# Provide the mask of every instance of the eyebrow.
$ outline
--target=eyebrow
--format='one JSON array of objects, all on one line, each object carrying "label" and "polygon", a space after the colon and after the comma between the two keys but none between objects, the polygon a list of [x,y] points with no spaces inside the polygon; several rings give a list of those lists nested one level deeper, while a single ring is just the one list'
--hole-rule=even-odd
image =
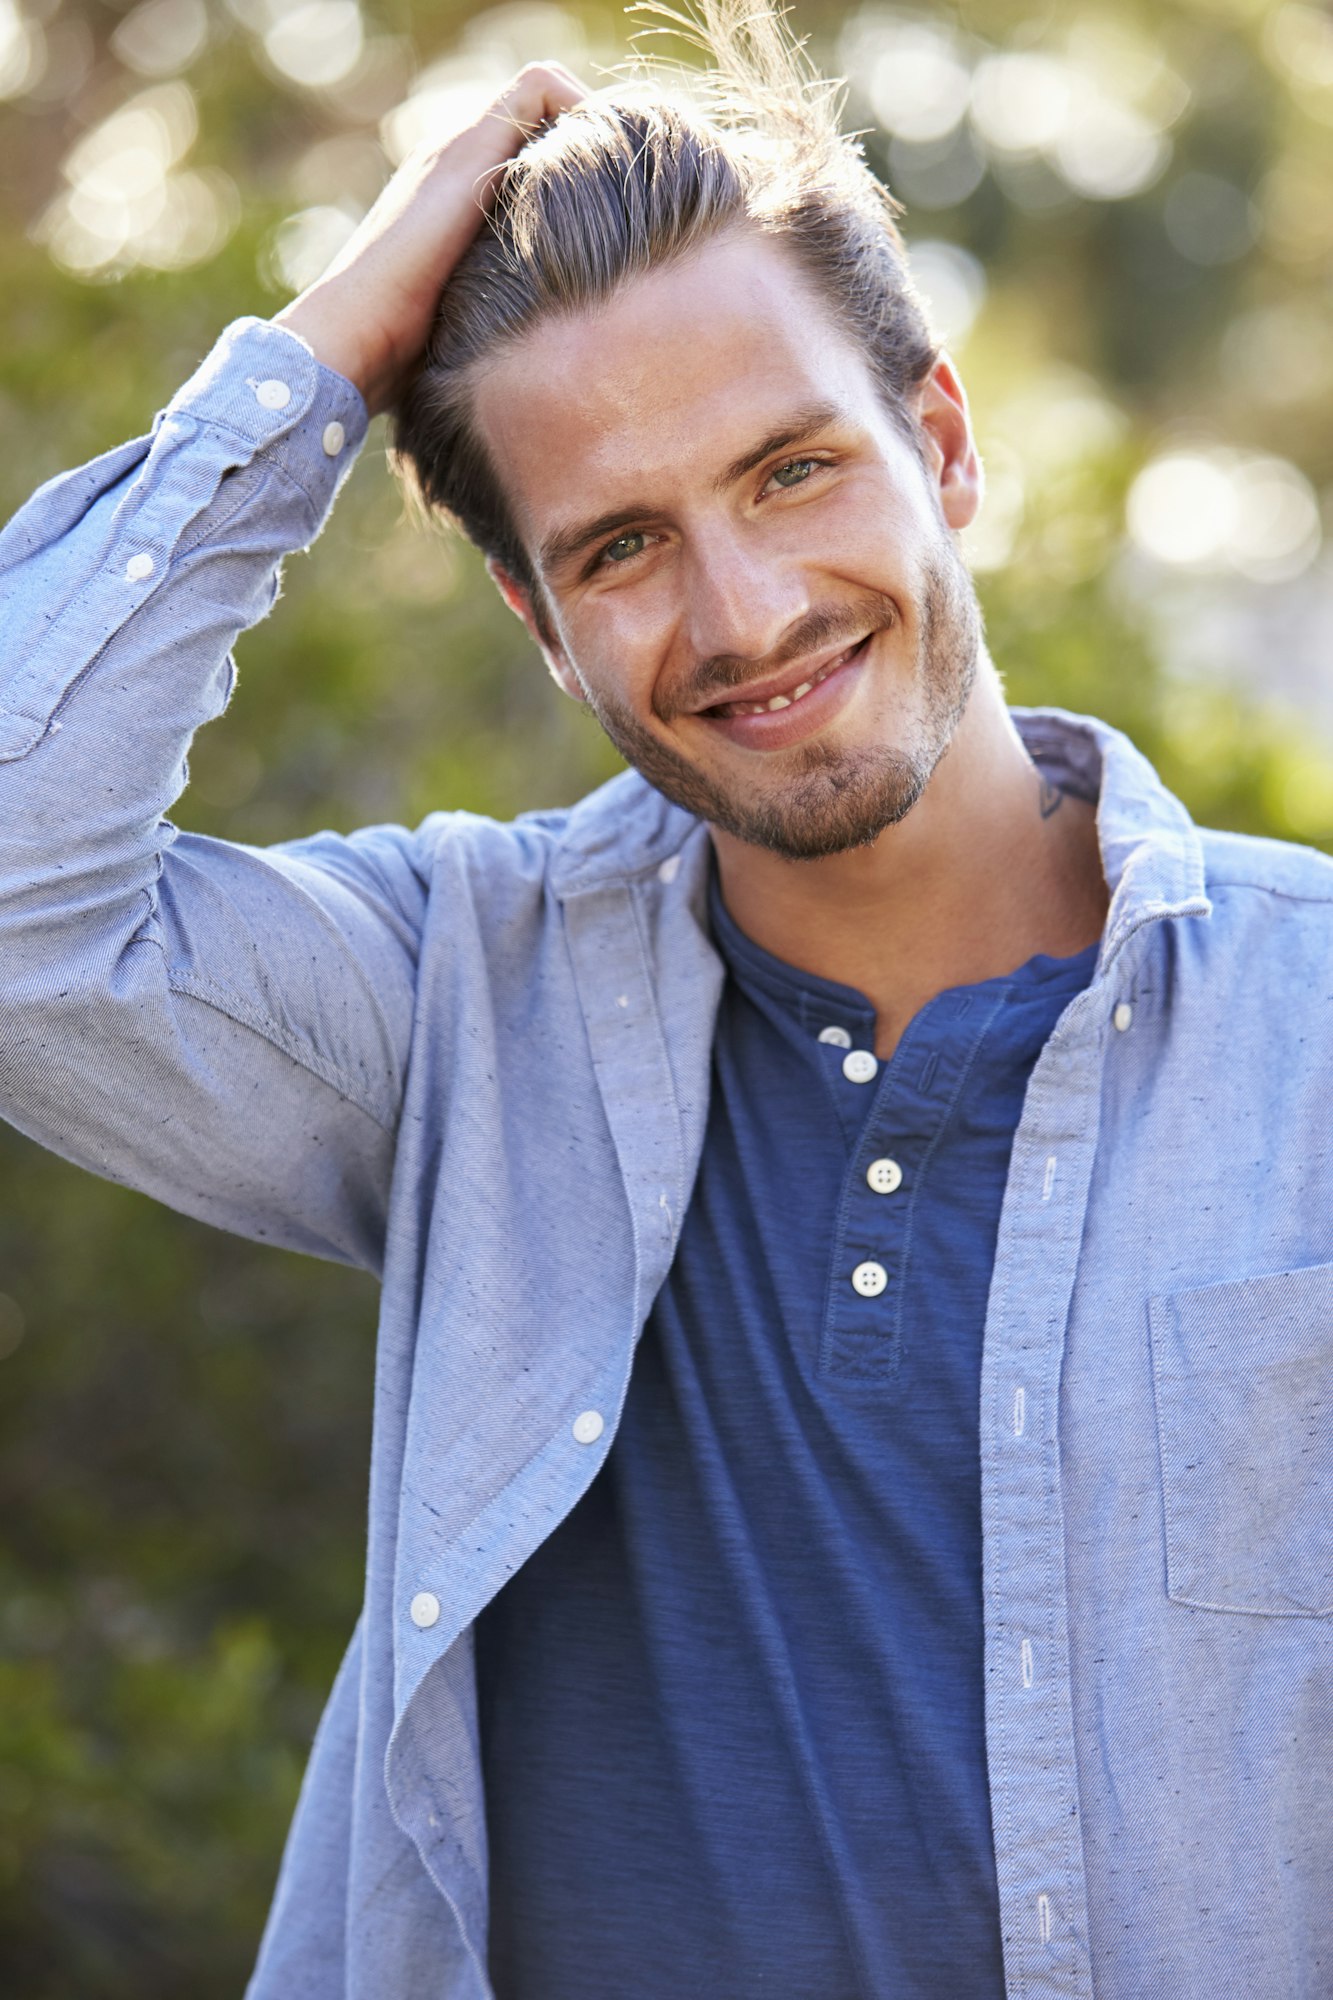
[{"label": "eyebrow", "polygon": [[[551,534],[538,548],[538,567],[547,574],[560,570],[592,544],[651,518],[660,510],[646,502],[617,509]],[[716,477],[713,488],[720,493],[741,480],[774,454],[805,442],[840,419],[841,413],[833,403],[812,404],[728,464]]]},{"label": "eyebrow", "polygon": [[839,420],[841,413],[835,404],[825,402],[809,406],[790,422],[771,433],[752,449],[747,451],[731,462],[715,481],[715,490],[722,491],[741,480],[773,454],[803,443]]},{"label": "eyebrow", "polygon": [[646,502],[607,513],[553,534],[541,543],[538,552],[539,568],[548,573],[561,569],[590,545],[642,521],[653,514],[654,509]]}]

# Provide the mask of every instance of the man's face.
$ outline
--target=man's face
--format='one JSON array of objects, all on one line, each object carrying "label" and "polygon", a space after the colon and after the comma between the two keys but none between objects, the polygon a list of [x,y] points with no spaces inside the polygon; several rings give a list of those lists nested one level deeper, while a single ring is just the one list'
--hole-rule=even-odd
[{"label": "man's face", "polygon": [[[951,536],[975,512],[979,479],[961,394],[946,368],[930,378],[919,401],[920,454],[887,413],[870,369],[782,250],[754,234],[735,234],[636,281],[598,310],[545,322],[486,371],[477,388],[477,418],[544,597],[541,642],[561,685],[590,704],[618,750],[668,797],[737,837],[799,860],[870,842],[918,800],[963,712],[976,670],[981,628],[974,593]],[[531,604],[503,577],[505,593],[534,625]]]}]

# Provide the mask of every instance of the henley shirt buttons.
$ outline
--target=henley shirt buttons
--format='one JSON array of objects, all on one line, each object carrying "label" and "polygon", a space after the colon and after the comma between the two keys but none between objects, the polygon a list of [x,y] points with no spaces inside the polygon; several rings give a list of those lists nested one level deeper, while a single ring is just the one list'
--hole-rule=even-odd
[{"label": "henley shirt buttons", "polygon": [[126,565],[125,575],[128,580],[135,581],[145,580],[153,574],[155,567],[154,559],[149,553],[139,553],[130,558]]},{"label": "henley shirt buttons", "polygon": [[1116,1030],[1122,1032],[1128,1031],[1133,1017],[1133,1009],[1130,1003],[1123,1001],[1116,1006],[1113,1016],[1113,1023]]},{"label": "henley shirt buttons", "polygon": [[878,1297],[885,1289],[888,1282],[887,1274],[882,1265],[872,1261],[867,1261],[858,1265],[852,1273],[852,1285],[858,1294],[867,1298]]},{"label": "henley shirt buttons", "polygon": [[870,1051],[853,1049],[845,1056],[842,1066],[844,1076],[853,1083],[862,1084],[868,1083],[876,1076],[879,1065],[874,1055]]},{"label": "henley shirt buttons", "polygon": [[597,1441],[604,1429],[604,1420],[600,1412],[593,1410],[588,1410],[579,1414],[573,1423],[572,1430],[575,1441],[582,1445],[589,1445]]},{"label": "henley shirt buttons", "polygon": [[284,409],[291,400],[292,391],[286,383],[277,379],[269,379],[257,384],[254,391],[257,400],[264,409],[275,412]]},{"label": "henley shirt buttons", "polygon": [[835,1025],[831,1025],[820,1030],[817,1040],[822,1044],[835,1046],[845,1050],[852,1048],[852,1037],[846,1029]]},{"label": "henley shirt buttons", "polygon": [[679,853],[670,856],[661,863],[657,871],[659,880],[666,885],[673,882],[679,872],[681,861]]},{"label": "henley shirt buttons", "polygon": [[415,1626],[423,1630],[433,1627],[439,1620],[441,1608],[438,1598],[434,1593],[424,1591],[414,1595],[409,1608],[409,1614]]},{"label": "henley shirt buttons", "polygon": [[322,436],[322,447],[326,456],[335,457],[342,451],[345,441],[345,430],[343,425],[336,420],[328,423],[324,429]]},{"label": "henley shirt buttons", "polygon": [[888,1158],[881,1158],[872,1162],[867,1170],[866,1177],[869,1186],[876,1193],[886,1195],[894,1193],[900,1186],[903,1178],[902,1169],[896,1161]]}]

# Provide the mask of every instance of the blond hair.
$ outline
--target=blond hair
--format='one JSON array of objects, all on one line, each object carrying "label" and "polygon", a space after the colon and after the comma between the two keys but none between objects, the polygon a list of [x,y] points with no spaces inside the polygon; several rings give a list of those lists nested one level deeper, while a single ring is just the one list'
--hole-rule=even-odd
[{"label": "blond hair", "polygon": [[703,73],[638,48],[617,82],[563,114],[516,155],[500,178],[491,214],[443,290],[423,367],[396,412],[395,454],[400,473],[428,509],[455,521],[478,546],[537,596],[537,582],[473,419],[471,386],[481,365],[549,317],[585,311],[644,273],[736,228],[748,227],[784,246],[872,365],[889,410],[912,432],[909,401],[939,352],[910,279],[894,201],[839,126],[840,89],[814,73],[780,13],[739,0],[695,0],[688,16],[652,1],[648,11],[702,49],[710,66]]}]

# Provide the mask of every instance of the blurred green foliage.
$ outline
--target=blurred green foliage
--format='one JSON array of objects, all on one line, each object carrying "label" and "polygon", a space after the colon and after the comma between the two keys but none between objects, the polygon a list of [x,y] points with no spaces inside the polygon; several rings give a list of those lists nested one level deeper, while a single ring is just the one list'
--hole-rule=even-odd
[{"label": "blurred green foliage", "polygon": [[[810,0],[795,15],[819,59],[852,72],[850,113],[877,168],[909,197],[908,236],[968,307],[957,346],[993,474],[992,537],[975,549],[993,648],[1015,698],[1091,709],[1128,728],[1201,819],[1321,843],[1333,838],[1333,759],[1282,668],[1328,633],[1327,564],[1313,544],[1281,573],[1235,574],[1223,559],[1171,566],[1125,537],[1126,501],[1146,462],[1186,446],[1267,454],[1317,497],[1333,482],[1333,30],[1319,8],[1252,0],[1169,0],[1110,9],[1003,0],[855,16]],[[314,1722],[359,1605],[374,1309],[368,1280],[228,1240],[64,1167],[0,1127],[0,1989],[17,2000],[223,2000],[244,1985]],[[0,516],[46,476],[140,431],[231,317],[275,310],[312,239],[362,210],[388,169],[379,135],[427,62],[454,54],[479,75],[554,49],[591,65],[624,53],[625,25],[613,10],[384,4],[323,0],[302,24],[283,0],[0,1]],[[197,744],[182,823],[255,842],[452,805],[500,814],[573,799],[616,767],[587,718],[559,699],[470,552],[409,525],[374,437],[316,549],[290,561],[277,614],[242,642],[239,698]],[[980,75],[989,57],[1070,53],[1114,84],[1144,156],[1125,190],[1088,189],[1107,162],[987,141],[982,115],[923,136],[912,107]],[[165,87],[170,116],[198,120],[178,149],[180,227],[115,243],[95,174],[69,165],[120,110]],[[1023,110],[1020,71],[1002,70],[1000,114],[1041,119],[1060,78]],[[356,58],[332,83],[292,74],[328,58],[341,34]],[[1241,624],[1247,636],[1239,676],[1207,635]]]}]

